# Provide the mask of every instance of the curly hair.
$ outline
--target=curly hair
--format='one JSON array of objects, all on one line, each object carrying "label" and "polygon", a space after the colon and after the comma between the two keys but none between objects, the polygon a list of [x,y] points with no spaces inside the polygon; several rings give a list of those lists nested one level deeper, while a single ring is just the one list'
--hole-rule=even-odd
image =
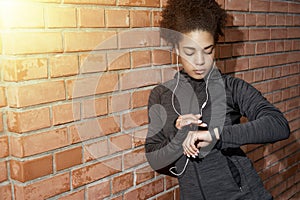
[{"label": "curly hair", "polygon": [[215,42],[217,42],[219,38],[219,35],[224,35],[222,30],[226,24],[226,20],[227,14],[225,10],[221,8],[219,4],[214,0],[168,0],[167,5],[162,13],[162,19],[160,23],[161,28],[161,36],[169,43],[173,44],[173,47],[180,39],[180,33],[187,33],[191,31],[197,30],[201,30],[210,32],[214,37]]}]

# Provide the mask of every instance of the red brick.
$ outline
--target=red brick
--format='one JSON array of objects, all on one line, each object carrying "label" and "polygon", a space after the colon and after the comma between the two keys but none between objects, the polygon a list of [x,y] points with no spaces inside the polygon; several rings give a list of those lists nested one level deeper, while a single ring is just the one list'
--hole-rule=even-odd
[{"label": "red brick", "polygon": [[83,118],[89,118],[104,115],[108,113],[108,104],[107,99],[105,96],[104,98],[100,98],[90,99],[84,100],[82,104],[82,114]]},{"label": "red brick", "polygon": [[62,104],[56,105],[52,107],[52,119],[53,125],[57,125],[66,123],[76,121],[80,119],[80,103],[78,102],[74,102],[72,103]]},{"label": "red brick", "polygon": [[132,97],[132,102],[133,108],[136,108],[146,106],[148,104],[148,100],[151,90],[140,90],[142,91],[137,91],[133,92]]},{"label": "red brick", "polygon": [[109,52],[107,56],[108,62],[108,69],[109,71],[116,70],[126,69],[130,69],[130,56],[129,52]]},{"label": "red brick", "polygon": [[276,18],[276,25],[278,26],[282,26],[286,25],[286,16],[284,15],[278,15]]},{"label": "red brick", "polygon": [[255,52],[258,54],[262,54],[267,52],[267,43],[265,42],[258,42],[256,46],[256,48]]},{"label": "red brick", "polygon": [[225,9],[228,10],[233,10],[248,11],[249,9],[249,0],[242,1],[236,0],[225,0]]},{"label": "red brick", "polygon": [[127,189],[133,186],[133,179],[134,181],[133,173],[131,172],[127,173],[126,173],[113,178],[112,181],[112,193],[114,194]]},{"label": "red brick", "polygon": [[96,28],[103,27],[105,26],[104,15],[104,9],[100,8],[89,8],[81,7],[83,8],[78,8],[78,23],[79,27],[84,28]]},{"label": "red brick", "polygon": [[122,6],[131,6],[148,7],[160,7],[160,0],[136,0],[132,1],[124,0],[119,0],[119,5]]},{"label": "red brick", "polygon": [[92,32],[78,31],[74,31],[72,32],[65,32],[63,33],[64,41],[64,50],[67,52],[89,51],[95,50],[106,49],[116,48],[117,47],[117,43],[116,32],[114,31],[104,31]]},{"label": "red brick", "polygon": [[[5,92],[5,88],[4,87],[0,87],[0,107],[5,107],[7,104]],[[2,130],[1,127],[0,130]]]},{"label": "red brick", "polygon": [[101,94],[114,91],[118,89],[118,74],[112,73],[105,73],[103,74],[98,76],[94,76],[83,78],[82,78],[67,80],[67,95],[69,99],[71,98],[84,97],[94,95]]},{"label": "red brick", "polygon": [[286,85],[284,79],[273,79],[275,80],[270,80],[272,81],[268,82],[268,91],[270,92],[281,89],[282,88],[286,87]]},{"label": "red brick", "polygon": [[[8,178],[7,164],[6,161],[1,161],[0,164],[0,172],[1,170],[0,179],[0,183],[6,181]],[[1,187],[0,186],[0,191],[1,191]],[[1,192],[0,193],[1,195]]]},{"label": "red brick", "polygon": [[105,10],[106,24],[107,27],[129,27],[130,20],[129,15],[129,11],[127,10]]},{"label": "red brick", "polygon": [[44,176],[51,174],[51,173],[53,173],[52,165],[53,167],[52,160],[52,155],[47,155],[49,156],[46,156],[34,159],[24,161],[10,160],[10,166],[11,178],[15,180],[17,180],[21,182],[25,182]]},{"label": "red brick", "polygon": [[262,83],[258,83],[254,85],[253,86],[262,93],[264,94],[264,93],[268,92],[268,90],[267,83],[263,82]]},{"label": "red brick", "polygon": [[155,27],[159,27],[160,26],[160,22],[162,18],[161,13],[160,11],[152,11],[152,26]]},{"label": "red brick", "polygon": [[52,28],[74,28],[77,26],[76,21],[76,9],[71,7],[54,7],[50,6],[46,8],[45,16],[46,22],[47,27]]},{"label": "red brick", "polygon": [[160,32],[156,30],[136,29],[133,30],[120,32],[118,35],[119,45],[120,48],[138,48],[151,47],[155,46],[155,47],[160,45]]},{"label": "red brick", "polygon": [[299,97],[295,98],[292,99],[287,101],[286,106],[286,110],[289,110],[294,109],[298,107],[299,107],[300,101],[299,102]]},{"label": "red brick", "polygon": [[88,196],[88,200],[102,199],[110,195],[111,193],[110,185],[110,181],[105,181],[89,187],[87,189]]},{"label": "red brick", "polygon": [[246,16],[245,25],[246,26],[256,26],[256,15],[254,14],[246,14],[248,15],[244,15]]},{"label": "red brick", "polygon": [[12,194],[11,185],[1,185],[0,188],[0,192],[2,200],[12,200]]},{"label": "red brick", "polygon": [[275,51],[278,52],[284,51],[284,41],[275,41]]},{"label": "red brick", "polygon": [[68,137],[67,129],[65,128],[61,128],[63,129],[58,129],[40,133],[37,133],[32,135],[28,135],[20,137],[10,137],[10,141],[11,155],[17,157],[24,157],[33,155],[45,152],[52,150],[69,145],[70,143]]},{"label": "red brick", "polygon": [[166,177],[166,189],[169,189],[177,185],[178,185],[178,179],[173,177]]},{"label": "red brick", "polygon": [[245,29],[225,29],[225,42],[234,42],[243,41],[247,41],[249,37],[249,31]]},{"label": "red brick", "polygon": [[269,66],[269,56],[253,56],[255,57],[251,57],[249,60],[249,68],[252,69],[256,68],[260,68],[264,67]]},{"label": "red brick", "polygon": [[82,147],[80,146],[70,149],[69,149],[55,153],[54,156],[56,166],[56,170],[61,170],[65,169],[78,165],[82,163]]},{"label": "red brick", "polygon": [[121,90],[124,90],[133,88],[137,88],[146,86],[153,85],[157,84],[161,82],[161,74],[159,69],[149,69],[147,70],[143,70],[127,72],[121,74],[121,79],[120,77],[121,85]]},{"label": "red brick", "polygon": [[2,61],[3,67],[3,76],[4,80],[9,81],[20,81],[36,79],[47,78],[48,74],[47,65],[47,59],[45,58],[25,58],[23,59],[12,59],[4,60]]},{"label": "red brick", "polygon": [[62,37],[60,32],[23,32],[17,31],[19,32],[7,32],[3,33],[2,38],[3,43],[2,45],[3,49],[2,49],[4,54],[10,54],[14,55],[19,54],[24,54],[47,53],[58,53],[63,51],[62,46]]},{"label": "red brick", "polygon": [[102,72],[107,70],[107,65],[106,54],[104,53],[93,53],[89,54],[86,54],[80,55],[79,60],[80,58],[80,72],[83,73]]},{"label": "red brick", "polygon": [[8,156],[9,154],[9,150],[8,137],[6,136],[1,136],[0,139],[0,150],[1,148],[0,154],[0,158],[3,158]]},{"label": "red brick", "polygon": [[289,89],[290,91],[290,97],[297,97],[299,94],[299,87],[294,87]]},{"label": "red brick", "polygon": [[90,4],[105,5],[116,5],[116,0],[64,0],[64,3],[67,4]]},{"label": "red brick", "polygon": [[[167,68],[163,68],[162,71],[162,82],[165,82],[170,80],[174,78],[175,74],[177,73],[177,69],[173,68],[174,67],[171,67]],[[218,67],[221,70],[225,71],[223,67],[222,69],[223,66],[219,64]]]},{"label": "red brick", "polygon": [[5,18],[2,23],[2,27],[7,28],[5,29],[14,28],[42,28],[45,26],[43,16],[44,18],[44,14],[43,7],[39,5],[29,4],[18,2],[11,3],[7,2],[3,4],[2,5],[2,15],[6,17]]},{"label": "red brick", "polygon": [[246,71],[245,73],[244,71],[244,75],[243,78],[246,82],[250,83],[254,82],[254,72],[252,71]]},{"label": "red brick", "polygon": [[140,184],[141,183],[151,179],[155,177],[155,173],[150,166],[147,166],[136,170],[135,172],[136,178],[136,185]]},{"label": "red brick", "polygon": [[151,15],[150,11],[144,10],[131,10],[130,13],[130,26],[134,28],[137,27],[149,27],[151,24]]},{"label": "red brick", "polygon": [[166,193],[164,193],[156,198],[156,200],[174,200],[175,199],[174,195],[174,191],[170,191]]},{"label": "red brick", "polygon": [[72,184],[74,188],[84,185],[103,178],[114,174],[119,172],[122,170],[121,167],[122,163],[121,162],[121,157],[117,157],[108,160],[86,166],[72,171]]},{"label": "red brick", "polygon": [[300,82],[300,78],[299,75],[294,75],[296,76],[291,76],[286,79],[287,81],[287,85],[285,86],[289,87],[294,86],[299,86]]},{"label": "red brick", "polygon": [[137,68],[142,67],[151,66],[151,56],[150,51],[136,51],[132,52],[131,56],[132,64],[132,68]]},{"label": "red brick", "polygon": [[98,159],[105,156],[109,154],[108,143],[107,139],[104,139],[99,141],[87,144],[84,145],[84,162],[87,162],[93,160]]},{"label": "red brick", "polygon": [[245,46],[245,55],[252,55],[256,54],[255,49],[256,51],[256,43],[246,43]]},{"label": "red brick", "polygon": [[133,111],[127,114],[124,114],[122,119],[123,123],[123,127],[125,130],[141,126],[146,125],[148,122],[147,110],[145,109],[141,110],[139,110]]},{"label": "red brick", "polygon": [[112,95],[108,98],[109,104],[108,103],[109,113],[111,113],[118,112],[126,110],[129,110],[131,107],[131,97],[130,93],[123,93],[125,94],[120,94]]},{"label": "red brick", "polygon": [[300,36],[300,28],[298,27],[294,27],[296,28],[288,28],[287,31],[287,38],[299,38]]},{"label": "red brick", "polygon": [[120,120],[119,116],[115,116],[113,117],[109,117],[103,118],[96,120],[89,120],[75,125],[70,127],[69,129],[71,137],[72,143],[75,143],[102,136],[107,135],[121,131],[120,130]]},{"label": "red brick", "polygon": [[270,56],[269,63],[270,61],[269,65],[272,66],[284,64],[288,63],[287,60],[287,56],[284,54],[277,54],[279,55],[274,55]]},{"label": "red brick", "polygon": [[276,19],[276,15],[274,14],[270,14],[266,16],[266,25],[269,26],[276,26],[276,22],[277,24]]},{"label": "red brick", "polygon": [[50,73],[51,77],[62,77],[74,75],[77,75],[79,71],[78,70],[78,60],[77,56],[71,55],[72,56],[67,55],[69,56],[58,56],[52,57],[49,59]]},{"label": "red brick", "polygon": [[270,41],[268,42],[267,43],[267,52],[275,52],[275,41]]},{"label": "red brick", "polygon": [[135,189],[124,194],[124,200],[142,199],[147,199],[160,193],[164,190],[164,183],[163,179],[158,179],[160,180],[157,180],[142,186],[143,187],[135,188]]},{"label": "red brick", "polygon": [[290,20],[288,21],[293,21],[294,22],[287,23],[285,24],[290,25],[299,26],[300,24],[300,16],[293,16],[293,19],[291,20],[292,16],[286,16],[287,22],[289,18]]},{"label": "red brick", "polygon": [[50,119],[50,113],[49,108],[39,108],[41,109],[30,110],[22,112],[20,112],[8,111],[7,115],[8,121],[8,130],[14,132],[18,133],[22,133],[34,130],[50,127],[51,124]]},{"label": "red brick", "polygon": [[269,12],[270,10],[270,1],[268,0],[251,0],[250,3],[250,11],[258,11]]},{"label": "red brick", "polygon": [[110,137],[109,142],[109,153],[112,154],[132,148],[132,136],[129,134],[122,134],[122,135]]},{"label": "red brick", "polygon": [[257,14],[256,17],[256,26],[266,26],[266,15],[262,14]]},{"label": "red brick", "polygon": [[134,142],[133,140],[134,144],[134,147],[137,147],[145,144],[145,141],[147,133],[147,129],[143,129],[141,130],[135,131],[134,134],[133,138]]},{"label": "red brick", "polygon": [[225,61],[226,65],[226,72],[236,72],[245,70],[249,69],[249,58],[240,58],[242,59],[227,60]]},{"label": "red brick", "polygon": [[227,21],[226,27],[227,26],[245,26],[245,14],[237,13],[231,13],[228,18]]},{"label": "red brick", "polygon": [[69,173],[66,173],[58,175],[46,179],[23,186],[17,184],[16,183],[14,187],[15,191],[15,198],[18,199],[45,199],[70,190],[70,180]]},{"label": "red brick", "polygon": [[137,149],[133,151],[125,154],[124,157],[124,168],[127,169],[141,164],[146,162],[145,152],[144,149]]},{"label": "red brick", "polygon": [[288,12],[288,2],[282,2],[274,1],[270,1],[270,11],[273,12],[281,12],[285,13]]},{"label": "red brick", "polygon": [[171,55],[169,50],[156,50],[152,51],[152,61],[153,65],[162,65],[171,64]]},{"label": "red brick", "polygon": [[219,45],[220,57],[221,58],[225,58],[232,57],[232,50],[233,48],[231,44],[227,44],[225,45]]},{"label": "red brick", "polygon": [[58,198],[58,200],[79,200],[84,199],[85,194],[85,190],[83,188],[82,190],[76,191],[72,193],[66,195],[62,197]]},{"label": "red brick", "polygon": [[255,29],[250,29],[249,32],[249,40],[266,40],[270,39],[270,33],[271,35],[270,29],[264,28],[259,28]]},{"label": "red brick", "polygon": [[288,12],[291,13],[300,13],[299,8],[300,10],[300,6],[298,2],[289,2],[288,7]]},{"label": "red brick", "polygon": [[232,56],[240,56],[245,55],[245,44],[232,44]]},{"label": "red brick", "polygon": [[293,24],[294,21],[292,20],[296,19],[292,16],[286,16],[286,18],[285,25],[288,26],[293,26],[294,22]]},{"label": "red brick", "polygon": [[271,28],[271,39],[282,39],[287,38],[287,29],[283,28],[282,29],[278,28],[275,29],[274,27],[272,30]]},{"label": "red brick", "polygon": [[284,41],[284,51],[291,51],[292,50],[293,42],[294,41]]},{"label": "red brick", "polygon": [[15,107],[19,108],[22,107],[35,105],[52,102],[62,100],[64,100],[66,95],[65,92],[65,86],[64,81],[52,81],[48,82],[44,82],[32,84],[23,85],[9,86],[7,91],[8,95],[8,102],[10,107]]}]

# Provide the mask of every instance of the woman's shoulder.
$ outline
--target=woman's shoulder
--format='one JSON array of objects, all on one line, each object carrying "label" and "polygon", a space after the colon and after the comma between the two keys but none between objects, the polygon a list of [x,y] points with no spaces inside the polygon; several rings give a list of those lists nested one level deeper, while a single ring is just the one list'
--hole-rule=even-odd
[{"label": "woman's shoulder", "polygon": [[156,86],[152,89],[152,93],[157,93],[162,94],[166,92],[172,91],[174,88],[176,84],[176,80],[174,79],[170,79],[172,80],[167,81]]}]

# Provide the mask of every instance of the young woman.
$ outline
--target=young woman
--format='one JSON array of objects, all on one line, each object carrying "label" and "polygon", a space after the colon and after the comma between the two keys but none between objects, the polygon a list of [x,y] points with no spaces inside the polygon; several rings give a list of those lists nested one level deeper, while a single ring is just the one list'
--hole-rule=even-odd
[{"label": "young woman", "polygon": [[[169,0],[163,12],[161,24],[163,38],[172,45],[181,63],[183,70],[179,71],[173,79],[154,88],[150,94],[148,110],[149,116],[149,126],[145,146],[147,158],[152,168],[160,173],[178,177],[181,199],[194,200],[208,199],[215,200],[233,199],[266,200],[273,198],[264,188],[263,184],[249,159],[240,148],[244,144],[272,143],[289,137],[289,128],[288,123],[281,112],[267,101],[255,88],[242,80],[220,73],[214,63],[215,47],[226,21],[226,12],[213,0]],[[241,124],[239,119],[243,116],[247,117],[249,122]]]}]

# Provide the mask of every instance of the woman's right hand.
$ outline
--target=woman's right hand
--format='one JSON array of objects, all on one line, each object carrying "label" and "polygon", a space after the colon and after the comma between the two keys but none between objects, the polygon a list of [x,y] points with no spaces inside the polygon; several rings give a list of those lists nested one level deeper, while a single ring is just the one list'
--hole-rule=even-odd
[{"label": "woman's right hand", "polygon": [[192,124],[203,127],[207,127],[207,124],[204,123],[200,120],[201,116],[200,114],[195,115],[193,114],[186,114],[184,115],[180,115],[177,119],[175,125],[176,128],[180,130],[181,129],[185,126],[191,125]]}]

